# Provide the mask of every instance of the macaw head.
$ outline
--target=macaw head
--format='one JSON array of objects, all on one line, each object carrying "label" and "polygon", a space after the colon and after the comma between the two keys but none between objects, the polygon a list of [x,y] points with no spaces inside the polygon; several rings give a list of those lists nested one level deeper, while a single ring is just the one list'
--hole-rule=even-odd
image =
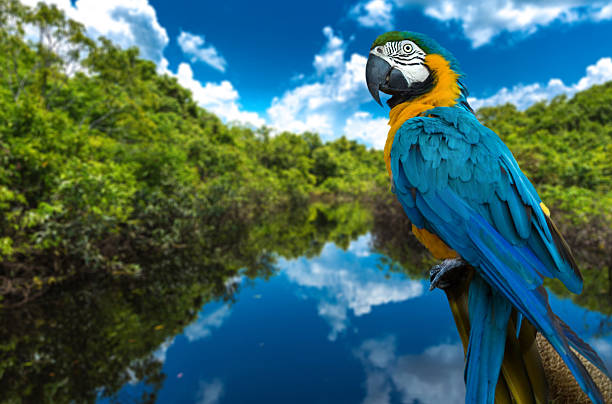
[{"label": "macaw head", "polygon": [[[408,31],[392,31],[379,36],[372,45],[366,67],[366,80],[369,91],[375,100],[382,106],[379,95],[379,91],[393,96],[387,102],[390,107],[426,94],[434,89],[439,75],[452,73],[457,79],[462,75],[457,62],[451,54],[432,39],[425,35]],[[454,81],[463,93],[464,88],[458,81]]]}]

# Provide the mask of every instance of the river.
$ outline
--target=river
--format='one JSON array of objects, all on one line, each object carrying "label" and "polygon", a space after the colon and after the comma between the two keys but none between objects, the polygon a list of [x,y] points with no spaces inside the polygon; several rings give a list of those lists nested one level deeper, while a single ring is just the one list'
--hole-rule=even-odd
[{"label": "river", "polygon": [[[204,304],[194,320],[179,332],[166,337],[153,353],[165,377],[154,397],[162,403],[462,403],[464,395],[463,370],[463,352],[443,291],[428,291],[428,281],[388,270],[388,258],[372,250],[370,233],[353,240],[345,250],[330,242],[324,245],[318,256],[277,260],[275,273],[267,279],[236,276],[225,281],[232,292],[232,301],[215,300]],[[612,369],[612,330],[609,317],[576,305],[569,300],[551,295],[552,309],[598,351]],[[129,370],[126,383],[111,400],[98,393],[99,402],[138,402],[144,393],[156,390],[140,380],[136,370]],[[149,333],[163,332],[154,327]]]}]

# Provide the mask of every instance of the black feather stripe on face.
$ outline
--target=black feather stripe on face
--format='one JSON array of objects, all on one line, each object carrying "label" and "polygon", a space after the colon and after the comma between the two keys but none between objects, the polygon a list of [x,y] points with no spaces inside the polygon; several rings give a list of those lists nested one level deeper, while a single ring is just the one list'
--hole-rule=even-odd
[{"label": "black feather stripe on face", "polygon": [[435,73],[430,71],[430,74],[425,81],[421,82],[415,82],[406,90],[402,92],[402,94],[393,95],[388,101],[387,99],[387,105],[392,108],[401,103],[412,100],[432,90],[436,82]]},{"label": "black feather stripe on face", "polygon": [[396,63],[402,66],[417,66],[425,64],[425,58],[426,54],[415,44],[410,41],[396,41],[385,44],[384,49],[384,53]]}]

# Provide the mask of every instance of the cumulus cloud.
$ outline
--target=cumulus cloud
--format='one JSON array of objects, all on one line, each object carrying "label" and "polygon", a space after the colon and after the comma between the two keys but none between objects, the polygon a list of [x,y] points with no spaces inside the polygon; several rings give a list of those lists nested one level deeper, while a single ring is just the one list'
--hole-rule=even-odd
[{"label": "cumulus cloud", "polygon": [[327,38],[327,42],[323,51],[315,56],[313,64],[318,74],[322,74],[329,69],[336,69],[340,68],[344,60],[344,41],[339,37],[335,35],[331,27],[327,26],[323,28],[323,33]]},{"label": "cumulus cloud", "polygon": [[593,14],[593,19],[597,21],[612,19],[612,3],[611,3],[604,6]]},{"label": "cumulus cloud", "polygon": [[367,112],[357,111],[346,120],[346,124],[343,132],[349,137],[370,145],[375,148],[382,150],[385,144],[389,128],[387,118],[375,118],[369,113]]},{"label": "cumulus cloud", "polygon": [[225,72],[226,68],[226,61],[218,52],[214,46],[210,45],[204,47],[205,41],[204,37],[182,31],[177,39],[179,46],[184,54],[191,57],[191,62],[201,61],[222,72]]},{"label": "cumulus cloud", "polygon": [[393,6],[391,2],[387,0],[368,0],[370,1],[360,2],[351,9],[350,14],[352,18],[356,19],[359,24],[365,27],[376,28],[380,28],[390,30],[393,25],[393,16],[392,12]]},{"label": "cumulus cloud", "polygon": [[[346,119],[358,109],[359,105],[371,99],[364,82],[366,57],[355,53],[346,58],[346,42],[329,27],[324,27],[323,32],[327,39],[326,44],[320,53],[315,55],[313,63],[316,73],[311,81],[288,90],[281,97],[275,97],[267,111],[271,126],[279,130],[285,130],[300,133],[306,131],[315,131],[328,138],[340,135],[345,125]],[[348,137],[352,135],[347,133]]]},{"label": "cumulus cloud", "polygon": [[485,98],[477,98],[471,97],[468,99],[472,107],[476,109],[486,106],[493,106],[508,103],[512,103],[522,110],[539,101],[549,100],[558,95],[565,94],[572,97],[576,92],[582,91],[594,85],[603,83],[612,80],[612,58],[608,57],[600,58],[594,65],[589,65],[586,69],[586,75],[577,82],[567,86],[562,80],[554,78],[544,85],[537,83],[526,85],[519,84],[509,89],[504,87],[492,96]]},{"label": "cumulus cloud", "polygon": [[[349,253],[343,251],[331,244],[327,244],[319,257],[310,260],[300,259],[289,261],[283,264],[284,272],[291,281],[303,287],[310,289],[310,294],[318,300],[318,314],[330,324],[331,329],[328,339],[333,340],[347,329],[350,323],[349,313],[352,312],[354,316],[361,316],[370,313],[373,307],[386,304],[400,302],[421,296],[424,291],[422,283],[399,277],[392,282],[385,278],[385,273],[376,268],[369,266],[365,260],[370,255],[366,253],[365,245],[369,245],[369,236],[365,235],[352,242],[349,248]],[[352,251],[360,251],[360,256],[354,256]],[[360,267],[359,271],[354,269]]]},{"label": "cumulus cloud", "polygon": [[[102,35],[110,39],[124,48],[134,46],[139,48],[142,56],[157,63],[161,62],[163,58],[163,51],[169,40],[166,31],[158,22],[155,10],[146,0],[78,0],[72,5],[70,0],[45,0],[46,4],[54,4],[60,9],[64,11],[68,17],[85,24],[88,35],[94,38]],[[25,5],[35,6],[40,0],[22,0]]]},{"label": "cumulus cloud", "polygon": [[[70,0],[45,0],[49,4],[54,4],[64,11],[68,17],[84,24],[90,37],[95,38],[102,35],[107,37],[124,48],[134,46],[139,48],[142,56],[157,63],[157,69],[160,74],[166,74],[176,77],[181,85],[192,91],[194,98],[200,106],[214,113],[227,122],[238,122],[258,127],[265,124],[265,120],[257,113],[243,110],[240,105],[238,92],[228,80],[218,83],[208,82],[203,84],[195,78],[191,66],[187,63],[181,63],[175,73],[169,70],[169,61],[163,57],[163,52],[169,40],[166,31],[158,22],[155,10],[146,0],[109,0],[105,1],[89,0],[78,0],[72,5]],[[183,31],[178,39],[179,45],[185,54],[192,57],[192,61],[202,61],[221,71],[225,70],[226,62],[213,46],[204,46],[204,38]],[[22,0],[26,5],[35,6],[39,0]]]},{"label": "cumulus cloud", "polygon": [[192,323],[185,329],[184,334],[190,342],[196,341],[209,336],[213,330],[220,327],[229,316],[231,312],[228,306],[224,305],[211,313],[204,315],[200,315],[196,322]]},{"label": "cumulus cloud", "polygon": [[175,76],[180,84],[191,91],[196,102],[202,107],[217,115],[227,122],[239,122],[259,127],[265,124],[265,120],[258,114],[254,112],[244,111],[238,103],[239,95],[237,91],[229,81],[224,80],[219,83],[208,82],[204,85],[199,81],[194,78],[192,67],[187,63],[180,63],[176,74],[169,72],[170,74]]},{"label": "cumulus cloud", "polygon": [[[380,133],[384,131],[376,124],[383,121],[358,112],[361,104],[371,101],[364,82],[366,57],[355,53],[346,56],[346,43],[330,26],[322,29],[326,41],[322,49],[313,59],[314,76],[309,77],[301,73],[293,82],[302,83],[273,99],[266,112],[268,117],[267,121],[258,113],[244,110],[239,102],[239,93],[230,81],[212,82],[202,82],[195,77],[190,63],[180,63],[175,73],[170,70],[169,61],[162,55],[169,41],[166,31],[158,22],[155,10],[147,0],[110,0],[102,2],[93,0],[77,0],[73,6],[70,0],[45,0],[50,4],[55,4],[71,18],[83,23],[91,37],[104,35],[123,47],[137,46],[143,56],[155,62],[159,73],[176,77],[181,85],[192,91],[194,98],[199,105],[217,115],[226,122],[237,122],[258,127],[267,124],[278,131],[286,130],[298,133],[309,131],[317,132],[327,139],[338,137],[344,131],[347,137],[360,140],[368,145],[380,146],[379,137],[355,126],[362,124]],[[227,71],[227,62],[216,48],[205,41],[205,37],[183,31],[177,38],[178,44],[191,63],[203,62],[220,71]],[[369,13],[367,18],[385,18],[390,15],[388,0],[380,2],[376,0],[363,4],[363,12]],[[34,6],[39,0],[23,0],[26,4]]]},{"label": "cumulus cloud", "polygon": [[484,2],[473,0],[394,0],[397,6],[403,7],[414,6],[422,6],[425,14],[435,19],[447,22],[453,21],[460,23],[465,35],[471,40],[473,47],[478,47],[488,43],[496,36],[504,31],[516,33],[532,34],[540,27],[546,26],[556,21],[567,23],[571,23],[583,20],[599,21],[612,18],[612,4],[604,1],[570,0],[493,0]]},{"label": "cumulus cloud", "polygon": [[431,403],[464,403],[465,391],[463,379],[464,360],[463,351],[461,344],[443,344],[429,347],[419,354],[397,355],[396,350],[396,340],[394,336],[388,336],[383,338],[366,340],[353,354],[362,362],[366,372],[366,396],[362,403],[390,404],[392,392],[398,392],[402,397],[401,401],[407,403],[417,402],[426,404]]}]

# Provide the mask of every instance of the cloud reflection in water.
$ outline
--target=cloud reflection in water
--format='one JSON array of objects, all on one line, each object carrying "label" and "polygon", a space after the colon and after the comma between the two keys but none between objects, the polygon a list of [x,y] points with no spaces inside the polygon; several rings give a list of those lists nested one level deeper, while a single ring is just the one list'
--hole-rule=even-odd
[{"label": "cloud reflection in water", "polygon": [[218,404],[224,392],[224,384],[218,379],[216,378],[209,382],[205,381],[200,381],[199,388],[197,395],[197,404]]},{"label": "cloud reflection in water", "polygon": [[331,329],[328,339],[334,340],[349,327],[349,309],[357,317],[371,312],[372,307],[389,303],[396,303],[421,296],[425,290],[421,281],[413,281],[396,274],[388,274],[376,267],[379,263],[378,256],[370,252],[370,235],[364,235],[351,243],[347,252],[330,243],[325,246],[320,256],[312,259],[301,258],[289,261],[280,260],[279,264],[290,281],[307,288],[316,290],[316,294],[307,290],[308,295],[318,300],[318,314],[330,324]]},{"label": "cloud reflection in water", "polygon": [[206,337],[210,335],[213,329],[219,328],[230,314],[231,312],[229,306],[223,305],[215,310],[211,313],[205,315],[201,314],[199,318],[185,329],[184,334],[189,341],[192,342]]},{"label": "cloud reflection in water", "polygon": [[463,380],[464,358],[461,344],[442,344],[426,348],[421,354],[409,354],[398,356],[396,352],[396,339],[393,335],[378,339],[370,339],[363,342],[359,348],[354,351],[355,355],[362,363],[366,372],[366,396],[362,403],[367,404],[381,404],[390,403],[394,392],[400,393],[402,403],[463,403],[465,395],[465,389]]}]

